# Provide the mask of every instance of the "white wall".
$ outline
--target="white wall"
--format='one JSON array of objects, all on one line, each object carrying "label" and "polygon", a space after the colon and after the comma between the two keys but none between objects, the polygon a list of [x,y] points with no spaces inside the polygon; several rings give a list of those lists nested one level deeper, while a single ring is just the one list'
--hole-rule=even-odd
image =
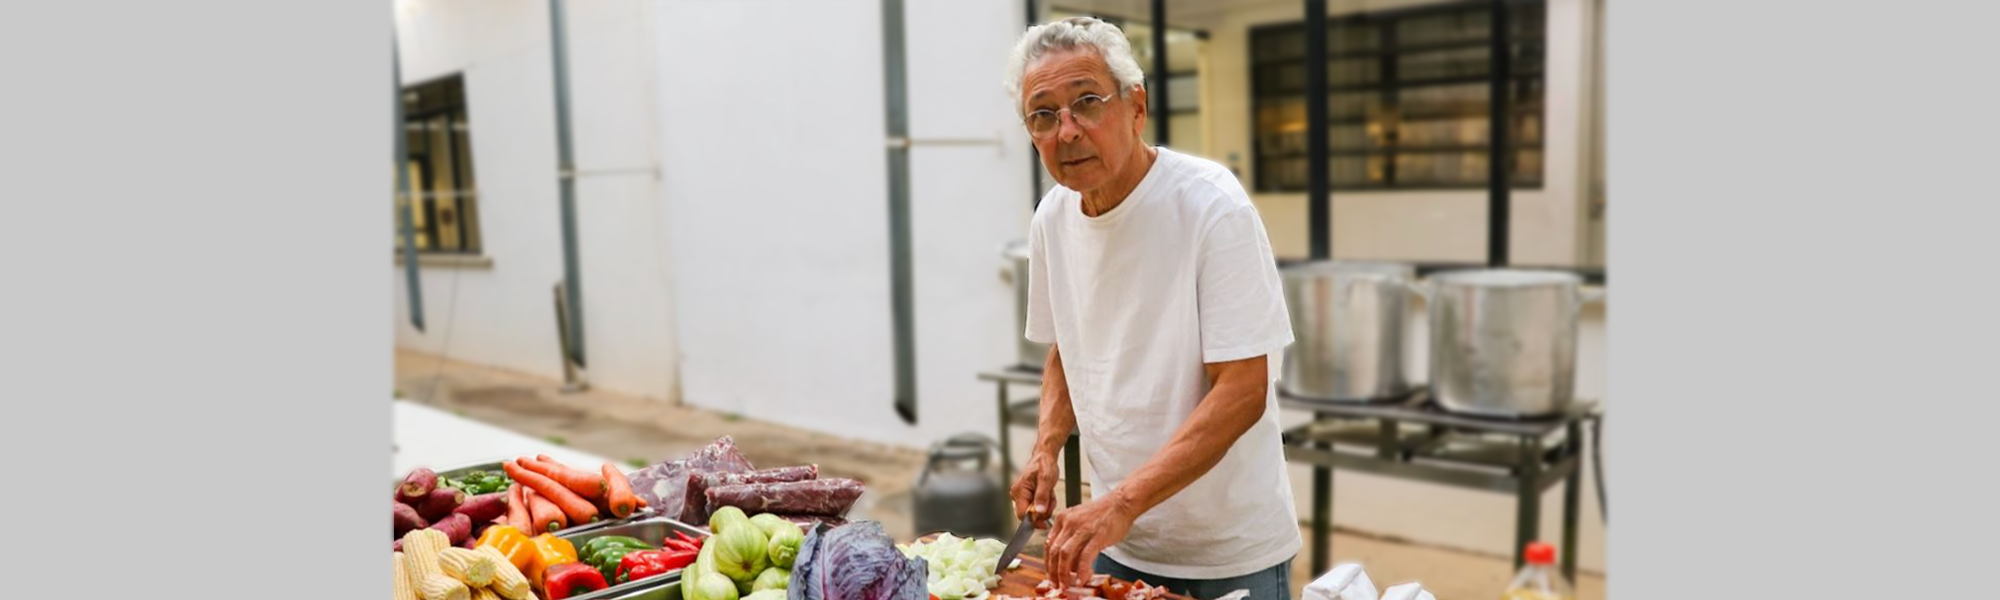
[{"label": "white wall", "polygon": [[[894,416],[884,111],[879,1],[659,4],[660,141],[667,168],[663,186],[677,271],[685,399],[692,404],[870,440],[917,445],[959,430],[992,431],[991,393],[974,378],[976,371],[1006,364],[1012,325],[1008,289],[997,277],[999,245],[1024,231],[1027,208],[1025,140],[1005,139],[1006,146],[918,147],[912,153],[912,205],[920,426],[908,427]],[[911,130],[916,138],[999,138],[1010,118],[999,84],[1005,50],[1018,28],[1018,7],[1008,0],[909,4]]]},{"label": "white wall", "polygon": [[[551,287],[563,276],[548,3],[535,0],[405,0],[397,5],[404,81],[415,82],[455,73],[464,74],[484,255],[493,260],[491,269],[422,268],[421,281],[428,331],[419,332],[409,325],[402,268],[393,267],[397,344],[470,362],[561,378],[561,366]],[[648,3],[584,2],[568,4],[573,128],[578,170],[577,198],[589,377],[596,387],[672,401],[676,389],[669,281],[653,177],[644,171],[654,163],[651,146],[650,31],[642,17]],[[596,174],[637,167],[638,174]]]}]

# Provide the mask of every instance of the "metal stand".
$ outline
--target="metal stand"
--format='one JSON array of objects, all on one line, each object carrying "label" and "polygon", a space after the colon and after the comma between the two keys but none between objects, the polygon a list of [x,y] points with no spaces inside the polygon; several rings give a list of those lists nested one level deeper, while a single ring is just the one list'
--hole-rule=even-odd
[{"label": "metal stand", "polygon": [[[999,443],[1002,456],[1002,480],[1010,486],[1013,482],[1011,463],[1011,429],[1015,426],[1037,428],[1039,424],[1039,397],[1010,403],[1008,390],[1010,385],[1029,385],[1039,390],[1043,378],[1041,373],[1016,367],[1010,367],[999,371],[982,372],[978,376],[980,380],[996,383],[999,420]],[[1065,444],[1063,453],[1064,507],[1073,507],[1081,502],[1080,436],[1073,431]]]},{"label": "metal stand", "polygon": [[[1560,568],[1568,579],[1575,578],[1584,425],[1601,417],[1596,401],[1577,401],[1564,413],[1536,419],[1503,419],[1452,414],[1436,407],[1424,390],[1394,404],[1341,404],[1295,398],[1281,391],[1279,397],[1282,408],[1313,412],[1315,421],[1284,432],[1287,460],[1313,464],[1312,573],[1328,570],[1332,516],[1331,474],[1337,468],[1463,488],[1513,494],[1517,500],[1515,569],[1523,565],[1525,545],[1539,537],[1542,493],[1559,482],[1564,485]],[[1336,451],[1337,446],[1368,448],[1373,452]]]}]

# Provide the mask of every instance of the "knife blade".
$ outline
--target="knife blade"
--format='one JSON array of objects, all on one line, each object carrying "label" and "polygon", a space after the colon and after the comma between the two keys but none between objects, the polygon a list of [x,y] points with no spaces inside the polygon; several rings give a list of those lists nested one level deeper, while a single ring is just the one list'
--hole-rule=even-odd
[{"label": "knife blade", "polygon": [[1013,537],[999,558],[994,571],[995,575],[1002,574],[1011,563],[1015,560],[1031,538],[1034,531],[1035,514],[1031,512],[1021,520]]}]

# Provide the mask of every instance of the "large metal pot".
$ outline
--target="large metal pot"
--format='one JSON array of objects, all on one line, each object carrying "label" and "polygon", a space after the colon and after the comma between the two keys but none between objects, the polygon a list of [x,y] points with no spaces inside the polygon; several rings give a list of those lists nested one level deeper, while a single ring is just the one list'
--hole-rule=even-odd
[{"label": "large metal pot", "polygon": [[1044,368],[1050,349],[1049,345],[1032,342],[1025,337],[1028,302],[1029,268],[1030,252],[1026,240],[1016,240],[1003,247],[1003,257],[1008,260],[1005,272],[1015,288],[1016,319],[1012,334],[1016,344],[1018,366],[1038,372]]},{"label": "large metal pot", "polygon": [[1513,417],[1549,415],[1566,409],[1572,400],[1579,312],[1586,303],[1603,298],[1602,292],[1584,292],[1581,277],[1565,272],[1496,269],[1448,272],[1431,276],[1419,289],[1427,297],[1430,335],[1430,384],[1432,397],[1446,410],[1484,416]]},{"label": "large metal pot", "polygon": [[1400,397],[1410,390],[1403,360],[1406,312],[1415,278],[1414,266],[1396,263],[1325,261],[1289,266],[1281,271],[1296,342],[1288,349],[1280,385],[1290,396],[1340,402],[1360,402]]}]

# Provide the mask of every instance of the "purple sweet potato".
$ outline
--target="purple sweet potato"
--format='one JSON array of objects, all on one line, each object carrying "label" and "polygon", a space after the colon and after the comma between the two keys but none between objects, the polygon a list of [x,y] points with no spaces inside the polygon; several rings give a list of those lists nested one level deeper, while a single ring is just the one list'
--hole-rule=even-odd
[{"label": "purple sweet potato", "polygon": [[418,468],[407,475],[402,484],[398,487],[397,498],[404,503],[416,506],[426,501],[438,487],[438,477],[435,472],[427,468]]},{"label": "purple sweet potato", "polygon": [[472,521],[463,514],[452,514],[429,527],[447,534],[449,546],[457,546],[464,543],[467,539],[472,537]]},{"label": "purple sweet potato", "polygon": [[472,522],[482,524],[490,522],[494,519],[506,514],[508,508],[506,492],[497,492],[470,497],[452,512],[465,514]]},{"label": "purple sweet potato", "polygon": [[430,495],[417,507],[419,515],[434,523],[448,516],[466,501],[466,494],[461,490],[449,488],[439,488],[432,491]]},{"label": "purple sweet potato", "polygon": [[398,502],[392,502],[394,522],[394,537],[401,538],[407,531],[422,529],[429,527],[429,522],[420,515],[417,510],[408,505]]}]

